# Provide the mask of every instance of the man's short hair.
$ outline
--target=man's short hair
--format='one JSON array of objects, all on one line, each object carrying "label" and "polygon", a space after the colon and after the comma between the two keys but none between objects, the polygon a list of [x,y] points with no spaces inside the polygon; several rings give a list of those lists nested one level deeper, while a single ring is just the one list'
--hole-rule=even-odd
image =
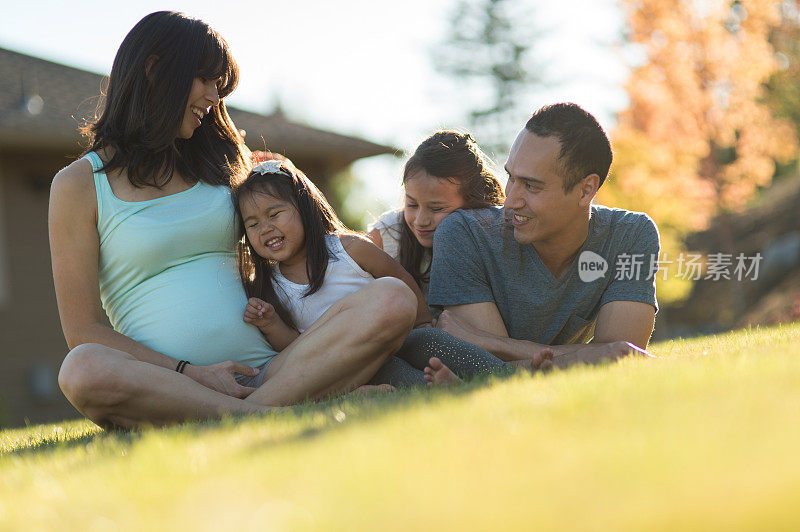
[{"label": "man's short hair", "polygon": [[599,187],[603,184],[608,174],[612,160],[612,152],[610,143],[603,129],[592,115],[573,103],[559,103],[543,107],[535,112],[524,127],[531,133],[541,137],[554,137],[560,142],[561,148],[558,158],[558,170],[563,179],[564,192],[568,192],[588,175],[595,174],[599,175]]}]

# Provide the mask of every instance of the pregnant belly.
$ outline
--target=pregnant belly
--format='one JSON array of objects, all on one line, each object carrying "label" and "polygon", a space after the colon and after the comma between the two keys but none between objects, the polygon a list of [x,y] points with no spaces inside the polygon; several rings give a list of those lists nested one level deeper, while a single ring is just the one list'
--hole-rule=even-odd
[{"label": "pregnant belly", "polygon": [[109,305],[109,314],[115,329],[148,347],[176,359],[189,361],[194,364],[205,365],[231,360],[254,366],[262,364],[275,354],[256,327],[243,322],[242,318],[246,302],[246,297],[232,260],[213,257],[168,269],[140,284],[125,295],[123,304]]}]

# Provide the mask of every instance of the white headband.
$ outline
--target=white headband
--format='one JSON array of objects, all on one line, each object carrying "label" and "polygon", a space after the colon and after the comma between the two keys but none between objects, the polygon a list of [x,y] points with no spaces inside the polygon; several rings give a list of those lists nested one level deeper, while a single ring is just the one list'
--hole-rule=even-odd
[{"label": "white headband", "polygon": [[279,160],[268,160],[261,163],[254,168],[253,167],[253,172],[257,172],[262,175],[269,174],[280,173],[282,166],[282,162]]}]

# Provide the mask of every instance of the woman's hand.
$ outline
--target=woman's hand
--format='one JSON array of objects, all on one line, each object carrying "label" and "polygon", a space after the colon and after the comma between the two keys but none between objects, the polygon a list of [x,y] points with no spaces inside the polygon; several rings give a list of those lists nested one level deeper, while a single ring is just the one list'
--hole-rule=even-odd
[{"label": "woman's hand", "polygon": [[243,321],[254,325],[261,329],[267,328],[276,323],[278,316],[273,306],[258,298],[250,298],[246,306]]},{"label": "woman's hand", "polygon": [[206,366],[197,366],[189,364],[185,368],[183,373],[197,382],[211,389],[232,397],[243,399],[250,395],[257,388],[242,386],[236,382],[235,375],[239,374],[252,377],[258,375],[259,369],[235,362],[229,360],[224,362]]}]

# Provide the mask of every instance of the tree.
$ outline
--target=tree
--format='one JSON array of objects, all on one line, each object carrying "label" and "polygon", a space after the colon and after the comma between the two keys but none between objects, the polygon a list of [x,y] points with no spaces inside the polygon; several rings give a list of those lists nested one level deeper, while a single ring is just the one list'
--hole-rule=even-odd
[{"label": "tree", "polygon": [[[773,29],[770,36],[770,40],[776,52],[776,61],[779,69],[771,76],[767,86],[766,102],[778,117],[783,118],[793,123],[796,132],[800,132],[800,11],[797,0],[784,0],[781,4],[781,24]],[[796,162],[796,155],[792,162]]]},{"label": "tree", "polygon": [[793,158],[797,145],[795,130],[788,121],[778,118],[765,100],[767,82],[778,70],[774,49],[769,40],[771,32],[782,23],[778,2],[771,0],[623,0],[629,26],[629,39],[642,52],[643,61],[633,71],[626,88],[631,102],[628,109],[620,114],[614,137],[616,156],[614,175],[602,197],[619,205],[646,211],[658,222],[667,246],[674,254],[679,251],[681,239],[687,232],[705,227],[714,216],[718,217],[725,235],[719,251],[733,253],[734,243],[730,228],[729,214],[742,209],[758,188],[770,184],[777,162]]},{"label": "tree", "polygon": [[794,130],[787,121],[776,118],[764,100],[766,92],[765,84],[778,69],[773,48],[769,41],[770,31],[782,22],[775,0],[750,0],[746,2],[718,0],[625,0],[631,41],[639,45],[646,56],[643,64],[635,69],[627,85],[631,106],[620,115],[615,138],[621,157],[616,174],[621,187],[647,192],[648,187],[659,195],[669,190],[678,191],[685,219],[670,217],[670,223],[683,230],[701,227],[714,215],[728,213],[741,209],[759,187],[770,183],[776,162],[792,157],[797,146]]},{"label": "tree", "polygon": [[[773,0],[622,0],[628,21],[629,41],[641,52],[642,61],[632,72],[626,87],[631,105],[618,116],[618,125],[614,133],[615,161],[612,179],[601,191],[601,201],[649,213],[659,224],[663,248],[672,260],[683,250],[683,237],[690,232],[704,228],[716,217],[724,235],[718,251],[732,253],[735,247],[729,215],[743,208],[759,188],[770,184],[778,162],[793,159],[797,146],[795,129],[768,104],[766,83],[780,70],[770,38],[783,25],[779,3]],[[666,283],[660,282],[659,290],[666,286],[667,299],[681,299],[691,287],[670,277]]]},{"label": "tree", "polygon": [[[486,150],[499,154],[507,151],[510,139],[515,135],[519,127],[520,118],[517,114],[521,97],[530,93],[531,88],[542,83],[537,65],[533,64],[530,53],[537,36],[530,25],[521,21],[533,19],[524,9],[523,3],[512,0],[459,0],[453,12],[448,37],[433,51],[434,62],[439,70],[463,83],[468,101],[474,102],[469,111],[469,124]],[[530,112],[526,106],[524,114]]]}]

